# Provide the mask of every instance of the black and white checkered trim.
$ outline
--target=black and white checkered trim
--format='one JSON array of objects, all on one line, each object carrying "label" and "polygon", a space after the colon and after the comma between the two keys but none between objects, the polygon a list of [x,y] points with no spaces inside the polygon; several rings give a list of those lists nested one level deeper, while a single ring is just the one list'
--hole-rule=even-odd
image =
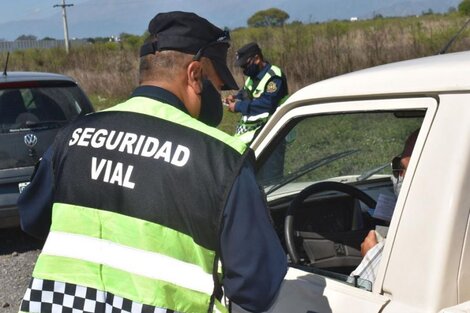
[{"label": "black and white checkered trim", "polygon": [[33,278],[25,294],[19,310],[25,312],[56,313],[54,312],[69,313],[79,313],[86,312],[93,313],[97,312],[102,313],[173,313],[174,311],[147,305],[117,296],[110,293],[87,287],[61,282]]},{"label": "black and white checkered trim", "polygon": [[236,129],[235,134],[240,135],[250,131],[255,130],[262,126],[266,123],[266,120],[258,120],[260,121],[248,122],[241,122],[238,124],[237,125]]}]

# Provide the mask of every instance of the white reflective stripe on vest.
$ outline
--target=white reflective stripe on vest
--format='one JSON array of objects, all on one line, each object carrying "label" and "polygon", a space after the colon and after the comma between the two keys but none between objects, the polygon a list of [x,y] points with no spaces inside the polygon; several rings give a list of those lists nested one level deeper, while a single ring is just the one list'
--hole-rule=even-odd
[{"label": "white reflective stripe on vest", "polygon": [[154,279],[165,281],[179,286],[208,294],[212,294],[213,290],[213,279],[212,275],[205,272],[198,266],[156,253],[138,249],[114,243],[110,241],[77,234],[73,234],[55,231],[51,231],[42,251],[43,254],[73,258],[77,259],[105,265],[131,273]]},{"label": "white reflective stripe on vest", "polygon": [[269,116],[269,112],[265,112],[257,115],[249,116],[242,116],[243,123],[244,122],[251,122],[266,118],[270,117]]}]

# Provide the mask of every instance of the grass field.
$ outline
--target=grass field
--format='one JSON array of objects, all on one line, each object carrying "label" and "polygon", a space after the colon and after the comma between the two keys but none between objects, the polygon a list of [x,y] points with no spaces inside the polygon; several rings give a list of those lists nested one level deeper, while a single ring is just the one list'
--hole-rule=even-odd
[{"label": "grass field", "polygon": [[[362,173],[376,167],[389,163],[394,156],[399,155],[402,151],[405,140],[410,133],[419,128],[422,122],[422,117],[406,118],[396,118],[393,113],[357,113],[355,114],[344,114],[317,116],[305,119],[295,127],[295,140],[287,144],[285,162],[284,174],[288,174],[297,170],[300,166],[316,160],[323,159],[334,154],[349,151],[355,152],[313,172],[302,179],[306,181],[316,181],[337,176],[344,176]],[[381,171],[390,174],[390,166]]]},{"label": "grass field", "polygon": [[[466,17],[454,13],[442,15],[430,15],[402,18],[383,18],[353,22],[345,21],[335,21],[319,24],[308,24],[292,23],[282,27],[242,28],[231,31],[232,46],[229,50],[228,63],[239,85],[243,85],[244,78],[240,70],[234,67],[235,51],[243,45],[251,41],[257,41],[262,48],[266,59],[281,67],[286,74],[291,94],[306,85],[331,77],[380,64],[436,54],[464,24]],[[36,49],[13,52],[10,58],[9,70],[47,71],[65,74],[74,77],[91,98],[96,110],[101,110],[127,98],[137,84],[138,52],[144,37],[126,35],[121,42],[113,42],[90,44],[72,49],[68,55],[60,48],[41,50]],[[470,29],[463,32],[449,51],[461,51],[470,49]],[[220,128],[232,134],[238,118],[236,114],[226,113]],[[6,54],[2,53],[0,60],[6,60]]]}]

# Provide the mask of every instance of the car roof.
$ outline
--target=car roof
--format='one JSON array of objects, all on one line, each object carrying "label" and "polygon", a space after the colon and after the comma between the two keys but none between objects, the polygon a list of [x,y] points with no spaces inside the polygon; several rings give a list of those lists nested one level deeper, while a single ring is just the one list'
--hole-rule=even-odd
[{"label": "car roof", "polygon": [[0,75],[0,84],[3,83],[17,82],[32,81],[66,81],[76,83],[75,80],[68,76],[60,74],[43,72],[16,71],[7,72],[7,75]]},{"label": "car roof", "polygon": [[393,94],[410,94],[433,95],[440,93],[450,93],[470,90],[470,51],[462,52],[439,55],[404,61],[382,65],[346,74],[315,83],[300,89],[289,98],[287,102],[294,102],[308,99],[343,98],[352,98],[363,95],[374,97]]}]

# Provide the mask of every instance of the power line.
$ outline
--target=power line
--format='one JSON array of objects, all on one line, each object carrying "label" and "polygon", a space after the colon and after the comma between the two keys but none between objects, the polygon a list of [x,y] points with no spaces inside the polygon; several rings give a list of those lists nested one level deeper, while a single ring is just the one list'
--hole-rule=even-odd
[{"label": "power line", "polygon": [[66,7],[70,7],[74,5],[72,4],[67,4],[66,5],[65,0],[62,0],[62,4],[57,4],[53,6],[54,8],[57,7],[62,7],[63,23],[64,30],[65,48],[67,54],[69,52],[69,48],[68,29],[67,22]]}]

